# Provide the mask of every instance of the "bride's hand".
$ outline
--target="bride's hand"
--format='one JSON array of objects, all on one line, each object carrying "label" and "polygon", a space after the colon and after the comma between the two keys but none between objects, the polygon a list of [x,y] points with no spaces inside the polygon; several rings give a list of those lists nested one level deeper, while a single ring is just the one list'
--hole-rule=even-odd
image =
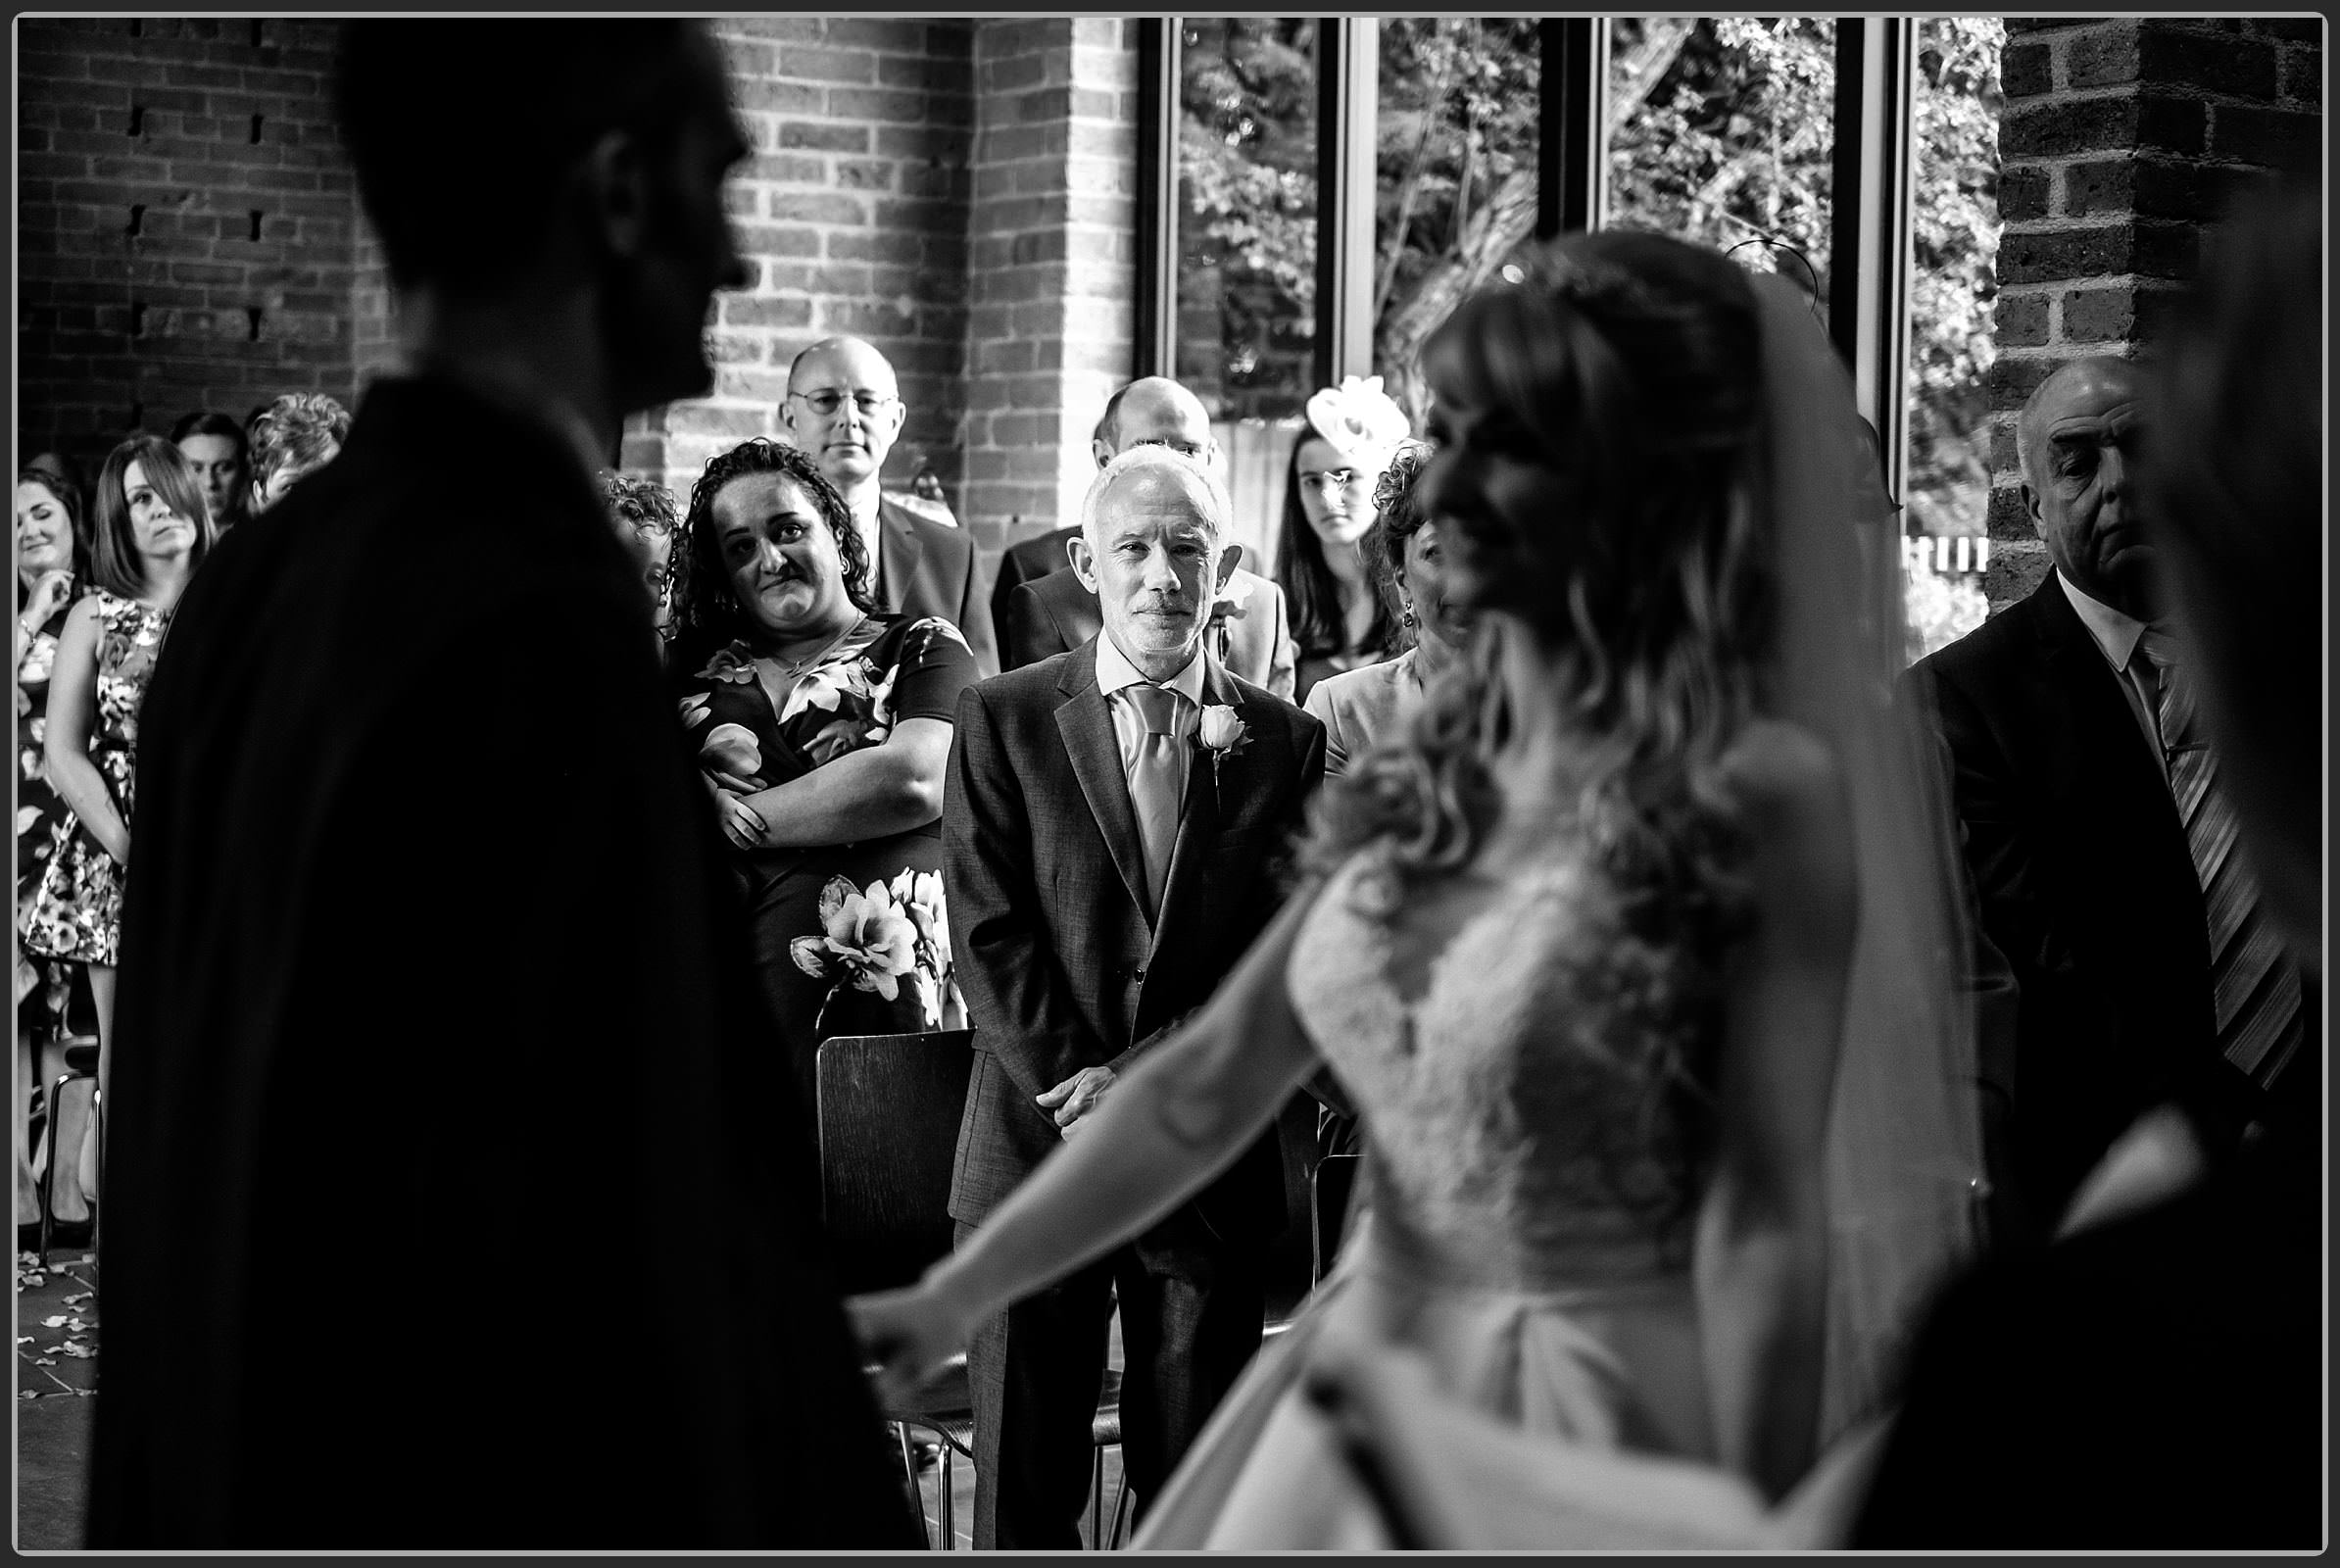
[{"label": "bride's hand", "polygon": [[970,1340],[973,1327],[951,1298],[923,1283],[912,1287],[852,1298],[845,1305],[867,1355],[873,1358],[880,1400],[892,1406],[907,1402]]}]

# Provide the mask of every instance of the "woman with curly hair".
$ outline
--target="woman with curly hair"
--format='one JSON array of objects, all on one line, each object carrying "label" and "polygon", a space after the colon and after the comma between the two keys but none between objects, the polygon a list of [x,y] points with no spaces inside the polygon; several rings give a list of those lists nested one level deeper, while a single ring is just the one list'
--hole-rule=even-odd
[{"label": "woman with curly hair", "polygon": [[[99,1030],[101,1098],[108,1078],[122,881],[129,858],[138,710],[176,602],[214,537],[202,483],[174,444],[142,434],[120,444],[107,458],[97,485],[90,547],[90,589],[68,612],[57,642],[49,688],[45,756],[50,784],[72,813],[25,909],[24,942],[31,955],[87,964]],[[98,1151],[86,1137],[79,1152],[79,1183],[84,1194],[96,1189]],[[58,1147],[51,1158],[72,1158],[76,1152]]]},{"label": "woman with curly hair", "polygon": [[1391,1543],[1302,1381],[1315,1343],[1358,1335],[1420,1367],[1434,1395],[1494,1421],[1596,1449],[1704,1461],[1777,1498],[1803,1477],[1826,1441],[1889,1394],[1892,1352],[1926,1288],[1967,1240],[1974,1160],[1964,1014],[1952,1004],[1955,851],[1922,737],[1895,709],[1898,545],[1853,514],[1851,388],[1802,301],[1707,250],[1651,233],[1604,232],[1559,241],[1462,305],[1423,350],[1438,447],[1417,499],[1440,524],[1454,599],[1478,618],[1466,654],[1428,692],[1405,732],[1328,782],[1304,859],[1313,875],[1205,1009],[1113,1088],[1091,1131],[1055,1156],[920,1285],[853,1303],[891,1392],[934,1370],[983,1315],[1141,1231],[1221,1169],[1323,1057],[1364,1114],[1373,1209],[1307,1308],[1228,1397],[1139,1532],[1140,1547],[1351,1548]]},{"label": "woman with curly hair", "polygon": [[817,1043],[831,1035],[933,1030],[955,1010],[940,877],[941,798],[958,692],[975,678],[974,657],[957,628],[940,617],[910,618],[877,612],[868,589],[869,563],[845,502],[801,451],[756,438],[712,460],[693,489],[683,534],[693,567],[681,599],[682,646],[706,652],[678,664],[681,723],[712,797],[746,895],[761,980],[808,1095]]},{"label": "woman with curly hair", "polygon": [[676,630],[677,588],[686,569],[687,552],[678,548],[681,523],[672,493],[659,481],[605,468],[597,476],[603,502],[618,537],[641,571],[662,662],[668,657]]}]

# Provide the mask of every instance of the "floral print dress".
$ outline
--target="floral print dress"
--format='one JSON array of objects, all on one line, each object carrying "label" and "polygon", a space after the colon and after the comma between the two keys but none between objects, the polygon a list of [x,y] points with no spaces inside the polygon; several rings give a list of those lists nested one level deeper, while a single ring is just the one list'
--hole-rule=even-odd
[{"label": "floral print dress", "polygon": [[[940,1027],[957,1011],[941,877],[940,817],[929,823],[853,842],[806,849],[730,851],[746,896],[759,978],[808,1098],[818,1042],[840,1034],[919,1032]],[[943,619],[871,616],[782,691],[766,691],[750,649],[738,643],[719,649],[681,684],[680,719],[700,769],[749,779],[758,790],[787,782],[888,739],[897,723],[915,716],[951,720],[959,692],[977,677],[972,652],[957,627]]]},{"label": "floral print dress", "polygon": [[[60,632],[71,606],[71,596],[28,640],[17,670],[16,697],[19,761],[16,789],[17,866],[15,896],[19,935],[23,938],[30,901],[62,834],[71,834],[73,815],[49,783],[45,754],[46,707]],[[13,986],[17,1005],[24,1011],[24,1021],[39,1031],[62,1031],[71,974],[62,961],[25,953],[20,942]],[[27,1006],[27,999],[36,996],[38,1003]]]},{"label": "floral print dress", "polygon": [[[52,852],[24,914],[24,945],[29,952],[50,957],[110,966],[117,962],[123,869],[70,813],[57,825]],[[125,824],[132,819],[137,716],[171,614],[100,589],[91,590],[100,612],[95,716],[88,752]]]}]

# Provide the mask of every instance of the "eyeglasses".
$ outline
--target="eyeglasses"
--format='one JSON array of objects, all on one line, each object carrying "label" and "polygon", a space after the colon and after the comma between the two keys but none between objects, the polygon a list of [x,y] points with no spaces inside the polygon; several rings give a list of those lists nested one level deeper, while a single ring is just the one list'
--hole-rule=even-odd
[{"label": "eyeglasses", "polygon": [[817,416],[825,418],[834,416],[850,396],[854,406],[863,416],[876,417],[900,400],[893,395],[870,391],[856,391],[850,394],[837,389],[821,389],[809,393],[790,392],[788,396],[802,400]]}]

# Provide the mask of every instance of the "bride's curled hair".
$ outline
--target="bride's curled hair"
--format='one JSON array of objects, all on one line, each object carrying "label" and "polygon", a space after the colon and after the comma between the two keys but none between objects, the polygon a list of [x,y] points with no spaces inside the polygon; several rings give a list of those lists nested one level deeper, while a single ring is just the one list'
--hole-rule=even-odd
[{"label": "bride's curled hair", "polygon": [[[1437,400],[1431,429],[1438,450],[1423,477],[1419,506],[1439,523],[1451,593],[1480,618],[1467,655],[1431,686],[1409,726],[1325,786],[1303,858],[1322,873],[1363,850],[1385,863],[1391,894],[1469,865],[1502,808],[1489,764],[1521,725],[1517,703],[1547,703],[1569,740],[1571,805],[1551,826],[1583,842],[1615,899],[1610,1043],[1646,1077],[1650,1118],[1625,1141],[1675,1150],[1671,1202],[1686,1205],[1701,1178],[1719,1014],[1719,957],[1743,916],[1739,840],[1719,772],[1724,757],[1753,712],[1769,642],[1771,595],[1760,507],[1762,348],[1755,294],[1744,272],[1717,253],[1650,233],[1607,231],[1573,237],[1522,256],[1504,280],[1467,299],[1423,348],[1422,368]],[[1538,670],[1542,690],[1522,690],[1519,670]]]}]

